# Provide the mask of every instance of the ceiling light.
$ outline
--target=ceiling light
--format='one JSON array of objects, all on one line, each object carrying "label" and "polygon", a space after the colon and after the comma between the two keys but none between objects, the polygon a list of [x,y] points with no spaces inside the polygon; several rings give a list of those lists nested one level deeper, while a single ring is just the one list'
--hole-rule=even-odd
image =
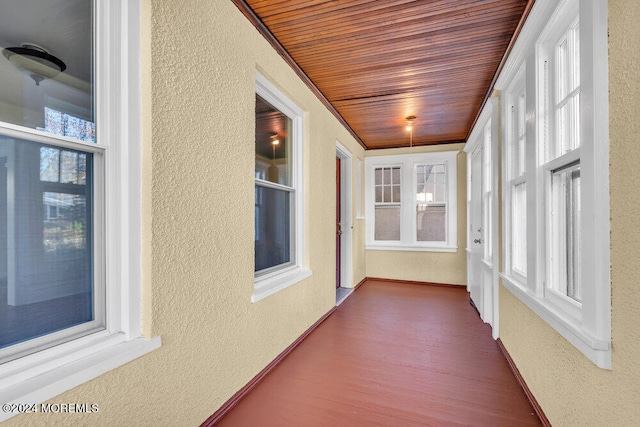
[{"label": "ceiling light", "polygon": [[416,118],[416,116],[407,116],[405,120],[407,121],[406,131],[412,131],[413,127],[413,122]]},{"label": "ceiling light", "polygon": [[30,43],[23,43],[21,47],[9,47],[2,50],[3,56],[9,60],[20,72],[29,75],[35,82],[38,86],[43,79],[52,79],[67,68],[66,64],[60,59],[52,55],[45,49],[37,45]]},{"label": "ceiling light", "polygon": [[279,144],[280,140],[279,142],[278,135],[276,134],[274,134],[270,136],[271,142],[271,144],[275,146]]},{"label": "ceiling light", "polygon": [[414,120],[418,117],[412,115],[411,116],[407,116],[405,119],[407,123],[406,130],[406,131],[410,132],[410,142],[409,147],[412,148],[413,144],[413,124]]}]

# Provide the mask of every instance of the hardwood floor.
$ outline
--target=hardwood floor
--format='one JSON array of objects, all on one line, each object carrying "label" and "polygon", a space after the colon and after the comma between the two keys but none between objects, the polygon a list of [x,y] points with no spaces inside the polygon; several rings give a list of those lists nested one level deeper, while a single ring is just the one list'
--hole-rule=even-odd
[{"label": "hardwood floor", "polygon": [[312,333],[246,397],[221,420],[218,426],[328,426],[332,427],[347,426],[518,426],[541,425],[496,343],[492,338],[489,326],[483,323],[470,305],[466,290],[456,288],[384,282],[369,280],[348,298],[337,310]]}]

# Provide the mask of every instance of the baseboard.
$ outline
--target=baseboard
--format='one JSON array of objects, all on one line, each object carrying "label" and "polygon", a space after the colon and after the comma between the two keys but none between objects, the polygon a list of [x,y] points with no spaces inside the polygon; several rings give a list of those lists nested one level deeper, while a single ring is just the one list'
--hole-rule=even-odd
[{"label": "baseboard", "polygon": [[466,289],[465,285],[448,284],[444,283],[430,282],[415,281],[394,279],[385,278],[365,277],[364,281],[370,280],[374,281],[389,282],[393,282],[405,284],[424,285],[433,286],[448,287],[455,288]]},{"label": "baseboard", "polygon": [[363,278],[354,288],[354,292],[356,290],[361,286],[367,281],[367,277]]},{"label": "baseboard", "polygon": [[248,383],[228,400],[213,414],[202,423],[200,427],[207,427],[214,426],[244,398],[248,394],[259,384],[261,380],[265,377],[283,360],[312,332],[338,308],[333,307],[309,328],[260,372]]},{"label": "baseboard", "polygon": [[544,413],[541,407],[528,387],[525,381],[501,340],[499,337],[496,341],[498,345],[509,365],[517,381],[521,387],[532,406],[536,414],[540,420],[543,426],[547,427],[551,427],[551,424]]}]

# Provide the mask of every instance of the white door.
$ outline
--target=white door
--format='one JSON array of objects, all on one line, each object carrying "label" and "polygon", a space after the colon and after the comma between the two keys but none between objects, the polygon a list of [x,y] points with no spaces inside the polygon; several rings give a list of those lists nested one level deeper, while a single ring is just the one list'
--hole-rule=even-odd
[{"label": "white door", "polygon": [[470,298],[482,317],[484,311],[483,282],[484,277],[482,265],[482,261],[484,250],[482,239],[483,210],[482,207],[482,181],[483,149],[480,147],[471,154],[470,197],[469,225],[468,236],[468,258],[467,281],[470,294]]}]

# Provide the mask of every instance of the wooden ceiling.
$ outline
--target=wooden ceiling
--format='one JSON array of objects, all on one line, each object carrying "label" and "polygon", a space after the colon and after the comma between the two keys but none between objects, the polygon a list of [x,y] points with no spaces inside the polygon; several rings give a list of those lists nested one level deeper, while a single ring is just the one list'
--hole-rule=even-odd
[{"label": "wooden ceiling", "polygon": [[424,145],[463,142],[467,139],[474,123],[491,90],[496,77],[532,5],[534,0],[232,0],[289,63],[298,74],[366,149],[372,149],[408,146],[410,137],[405,129],[407,116],[416,116],[413,129],[413,145]]}]

